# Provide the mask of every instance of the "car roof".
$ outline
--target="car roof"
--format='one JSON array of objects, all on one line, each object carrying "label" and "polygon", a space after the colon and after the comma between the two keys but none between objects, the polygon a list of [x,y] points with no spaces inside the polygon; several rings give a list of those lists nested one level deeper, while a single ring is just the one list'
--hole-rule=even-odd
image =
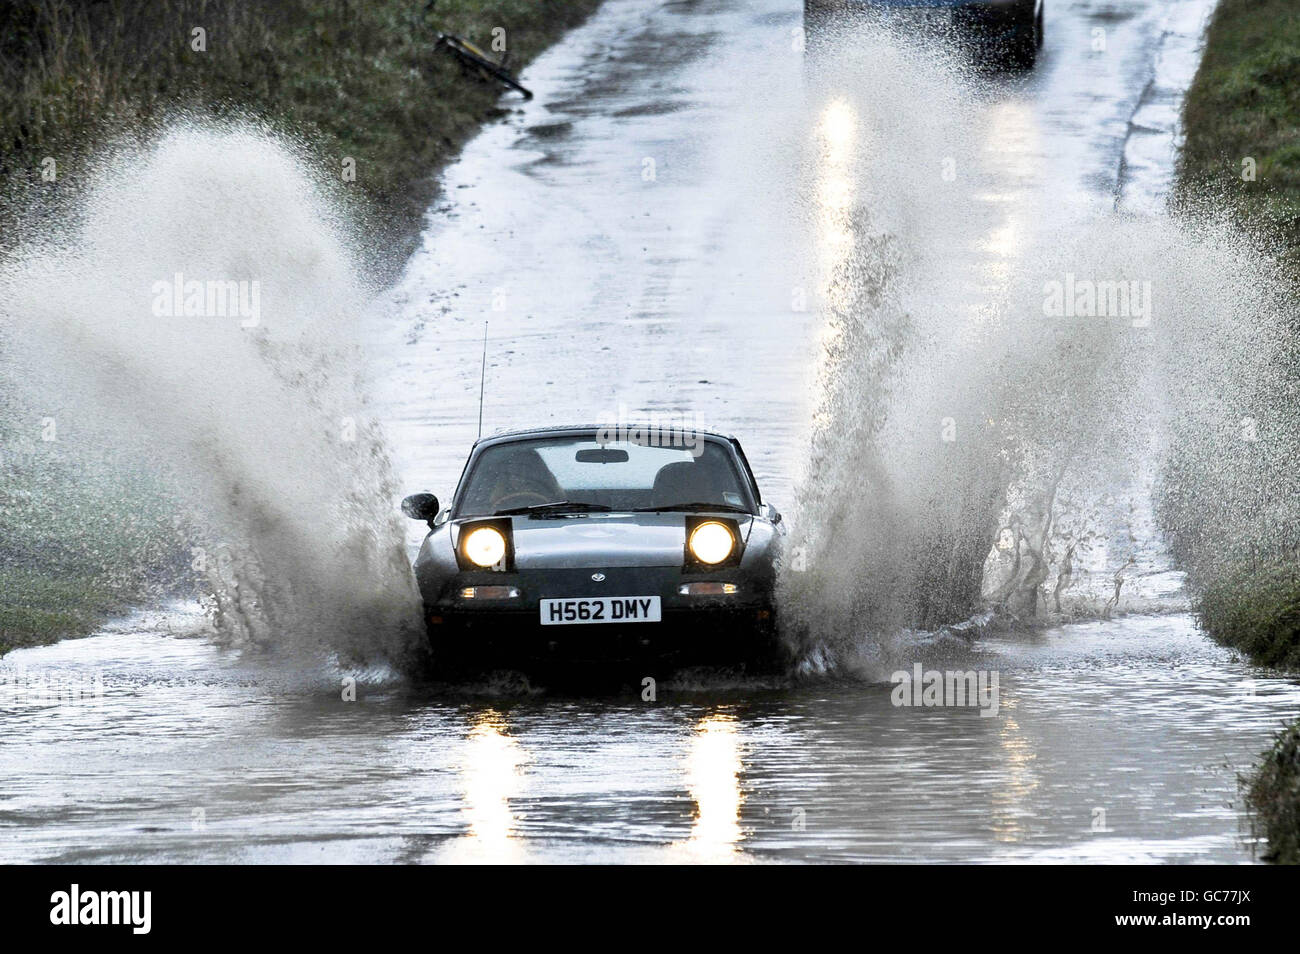
[{"label": "car roof", "polygon": [[474,446],[538,437],[595,431],[608,428],[616,428],[622,430],[642,429],[649,430],[686,431],[706,437],[710,437],[725,441],[736,441],[734,435],[699,427],[677,426],[662,423],[639,421],[622,421],[597,423],[557,425],[546,425],[500,430],[476,440]]}]

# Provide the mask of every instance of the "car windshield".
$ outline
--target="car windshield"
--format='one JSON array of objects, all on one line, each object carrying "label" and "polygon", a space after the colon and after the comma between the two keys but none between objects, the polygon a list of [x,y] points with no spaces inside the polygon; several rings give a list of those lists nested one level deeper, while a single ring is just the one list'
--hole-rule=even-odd
[{"label": "car windshield", "polygon": [[598,442],[592,437],[562,437],[514,441],[491,446],[480,452],[460,494],[456,516],[483,516],[511,512],[570,512],[693,509],[715,509],[754,512],[751,496],[724,444],[700,438],[694,447],[649,446],[627,441]]}]

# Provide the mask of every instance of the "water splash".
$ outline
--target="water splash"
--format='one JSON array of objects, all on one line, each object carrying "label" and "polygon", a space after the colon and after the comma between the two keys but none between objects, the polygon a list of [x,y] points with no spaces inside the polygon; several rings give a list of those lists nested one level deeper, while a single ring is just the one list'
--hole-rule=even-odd
[{"label": "water splash", "polygon": [[219,634],[238,644],[305,646],[353,658],[409,652],[417,613],[398,520],[389,507],[394,492],[382,436],[369,415],[365,365],[353,341],[352,326],[367,306],[369,294],[346,215],[298,149],[255,125],[221,125],[178,123],[151,147],[118,149],[93,168],[68,226],[49,231],[32,222],[3,268],[6,377],[29,406],[56,406],[61,438],[86,455],[105,444],[166,482],[179,504],[190,564],[203,579]]},{"label": "water splash", "polygon": [[[878,679],[892,670],[909,632],[938,630],[986,607],[1020,622],[1186,609],[1180,557],[1208,537],[1227,552],[1250,551],[1262,537],[1286,535],[1262,526],[1248,510],[1268,507],[1288,529],[1298,527],[1283,463],[1300,444],[1286,375],[1288,293],[1262,242],[1226,224],[1203,206],[1177,214],[1129,215],[1063,188],[1015,77],[972,73],[958,54],[936,59],[935,49],[873,28],[830,40],[829,71],[812,68],[808,216],[821,268],[820,302],[826,323],[821,372],[822,392],[791,541],[807,568],[783,579],[783,607],[806,668],[860,670]],[[1267,448],[1241,441],[1236,432],[1240,421],[1266,422]]]}]

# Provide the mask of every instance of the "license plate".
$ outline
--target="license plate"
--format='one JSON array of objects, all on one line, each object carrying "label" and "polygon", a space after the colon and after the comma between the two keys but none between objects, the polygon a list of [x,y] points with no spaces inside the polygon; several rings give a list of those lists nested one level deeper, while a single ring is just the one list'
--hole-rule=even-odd
[{"label": "license plate", "polygon": [[661,621],[660,596],[631,596],[625,597],[581,598],[567,599],[541,599],[540,604],[540,621],[542,625],[569,625],[582,624],[656,622]]}]

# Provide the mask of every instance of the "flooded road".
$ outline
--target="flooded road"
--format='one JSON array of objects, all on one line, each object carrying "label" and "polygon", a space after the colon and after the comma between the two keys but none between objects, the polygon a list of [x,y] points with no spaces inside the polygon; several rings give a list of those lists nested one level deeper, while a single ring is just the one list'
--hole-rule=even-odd
[{"label": "flooded road", "polygon": [[[1196,632],[1180,584],[1148,520],[1114,526],[1140,568],[1110,618],[1066,622],[1028,634],[895,648],[894,662],[999,674],[999,709],[894,706],[889,683],[832,672],[761,684],[710,680],[664,685],[653,702],[635,693],[576,699],[492,684],[452,692],[379,670],[352,673],[279,653],[246,653],[214,646],[184,610],[126,621],[103,636],[8,654],[0,664],[0,860],[234,862],[645,861],[1249,861],[1253,855],[1238,806],[1237,777],[1300,707],[1300,686],[1243,664]],[[1157,214],[1172,171],[1178,87],[1190,78],[1207,1],[1048,3],[1045,51],[1032,75],[992,75],[948,101],[943,72],[870,92],[870,47],[804,50],[797,3],[658,3],[614,1],[524,74],[537,97],[479,136],[444,176],[444,193],[401,283],[367,318],[364,339],[382,379],[377,401],[404,491],[449,495],[476,431],[482,322],[490,322],[484,428],[655,414],[694,418],[740,435],[767,496],[798,520],[797,490],[820,407],[818,372],[841,275],[877,233],[912,235],[899,257],[933,279],[887,290],[924,318],[927,307],[966,321],[1005,291],[1039,224],[1113,214]],[[1099,546],[1093,583],[1104,589],[1129,553]],[[862,175],[856,152],[897,175]],[[964,110],[918,122],[939,101]],[[952,158],[954,192],[942,193],[944,161]],[[908,88],[934,101],[897,102]]]},{"label": "flooded road", "polygon": [[829,681],[781,688],[746,685],[671,688],[650,704],[635,693],[597,699],[534,697],[486,689],[464,695],[381,681],[359,685],[355,702],[345,702],[332,674],[292,672],[162,632],[121,633],[11,654],[4,662],[0,860],[57,862],[838,861],[1227,862],[1250,859],[1248,835],[1239,825],[1236,773],[1300,704],[1300,688],[1240,665],[1196,635],[1185,616],[1063,626],[1029,639],[986,642],[978,664],[1001,671],[1000,713],[987,719],[975,708],[903,708],[890,704],[891,687]]},{"label": "flooded road", "polygon": [[[538,423],[604,420],[620,413],[688,414],[743,436],[761,485],[773,500],[791,500],[816,402],[813,388],[826,317],[817,310],[818,274],[842,248],[826,209],[862,196],[900,204],[888,182],[836,182],[837,142],[848,152],[873,146],[853,139],[852,127],[894,118],[865,115],[880,99],[856,105],[878,50],[852,34],[804,49],[801,7],[787,1],[662,3],[614,2],[528,70],[536,98],[476,138],[443,177],[444,195],[395,295],[397,315],[381,308],[369,333],[382,368],[383,406],[400,473],[445,494],[452,488],[476,431],[483,322],[490,324],[484,431]],[[1046,45],[1032,74],[993,74],[976,101],[955,98],[942,104],[969,111],[932,132],[948,143],[885,141],[880,162],[927,163],[925,190],[936,192],[945,159],[970,160],[957,188],[940,197],[951,220],[926,224],[930,253],[985,287],[1022,243],[1034,214],[1060,221],[1116,207],[1148,208],[1162,199],[1172,178],[1177,105],[1160,93],[1193,75],[1209,0],[1085,2],[1047,4]],[[905,66],[935,84],[946,85],[943,63],[925,60]],[[935,104],[891,103],[889,111],[903,113]],[[917,183],[898,170],[898,194]]]}]

